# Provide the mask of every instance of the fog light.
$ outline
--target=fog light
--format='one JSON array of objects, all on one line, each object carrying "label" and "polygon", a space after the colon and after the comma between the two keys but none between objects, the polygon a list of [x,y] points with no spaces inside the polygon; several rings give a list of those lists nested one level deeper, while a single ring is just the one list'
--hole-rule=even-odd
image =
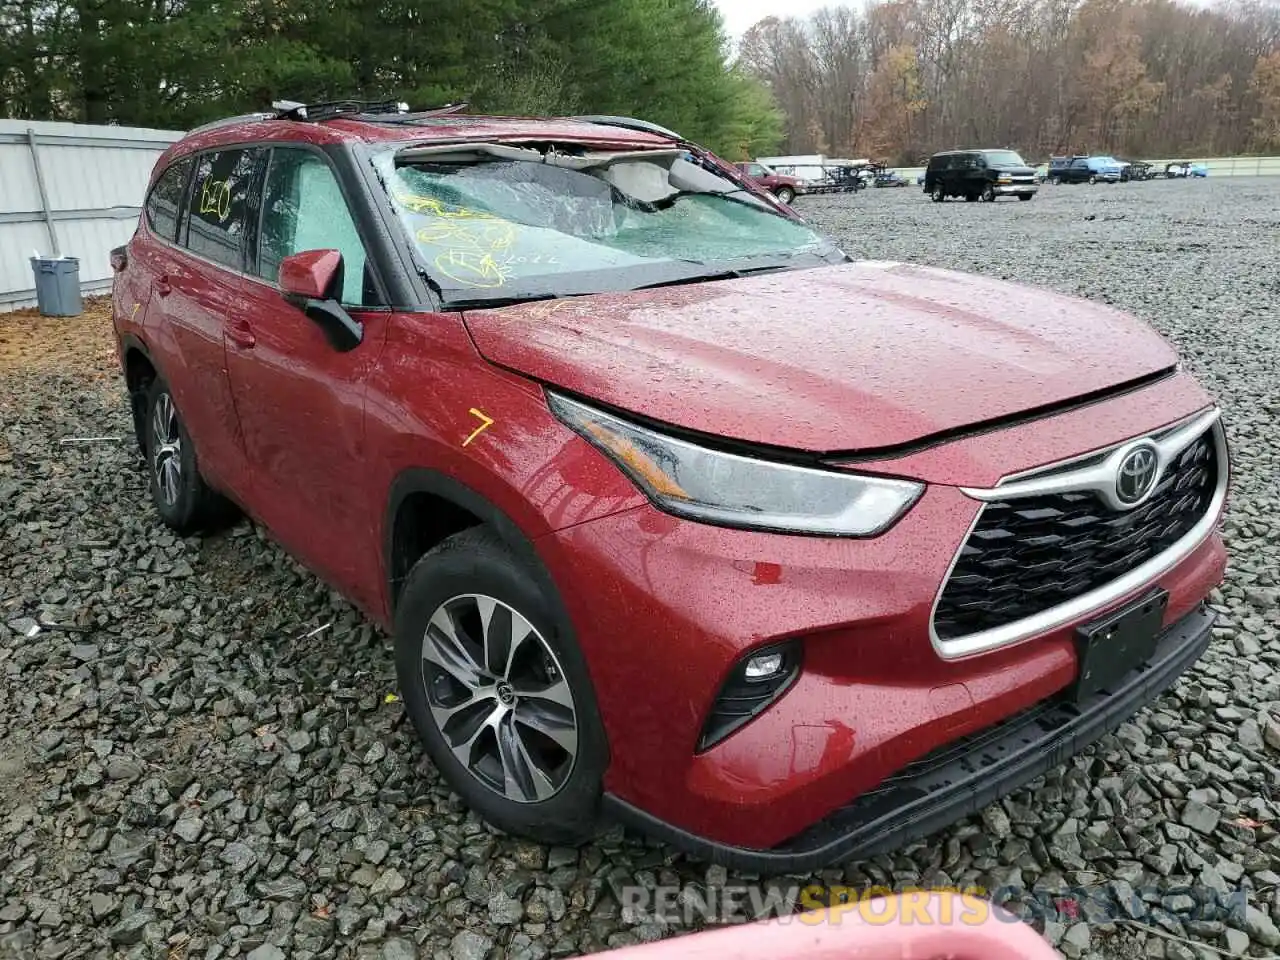
[{"label": "fog light", "polygon": [[778,651],[754,655],[745,664],[744,675],[746,679],[753,682],[767,680],[775,676],[782,670],[784,662],[783,652]]},{"label": "fog light", "polygon": [[792,686],[799,674],[802,650],[799,641],[793,639],[772,644],[768,647],[752,651],[734,664],[712,703],[697,746],[698,753],[704,751],[727,737],[767,709]]}]

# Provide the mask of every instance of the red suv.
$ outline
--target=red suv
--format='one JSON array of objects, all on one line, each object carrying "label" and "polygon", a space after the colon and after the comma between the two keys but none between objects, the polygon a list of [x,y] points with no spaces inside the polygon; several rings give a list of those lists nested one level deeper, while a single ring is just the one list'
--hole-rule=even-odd
[{"label": "red suv", "polygon": [[735,164],[736,169],[746,178],[787,204],[792,203],[798,194],[805,192],[804,182],[797,178],[780,174],[771,168],[758,162]]},{"label": "red suv", "polygon": [[1228,486],[1227,450],[1218,409],[1158,335],[1122,312],[1037,289],[900,262],[855,262],[727,165],[662,128],[620,118],[504,119],[346,104],[239,117],[192,132],[158,161],[136,236],[113,254],[119,354],[159,516],[179,532],[211,524],[229,500],[251,514],[287,549],[393,633],[403,702],[433,762],[469,805],[500,828],[548,841],[574,841],[606,814],[729,865],[762,871],[804,871],[843,857],[884,851],[972,812],[1077,752],[1168,687],[1207,648],[1213,616],[1204,599],[1225,572],[1218,526]]}]

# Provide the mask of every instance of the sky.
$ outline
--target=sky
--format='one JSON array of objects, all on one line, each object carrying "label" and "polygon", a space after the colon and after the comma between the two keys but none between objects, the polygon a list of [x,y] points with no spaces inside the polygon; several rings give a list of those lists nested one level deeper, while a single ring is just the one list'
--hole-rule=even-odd
[{"label": "sky", "polygon": [[761,19],[770,16],[791,16],[804,17],[825,6],[836,5],[834,0],[715,0],[725,21],[727,31],[731,39],[736,40],[752,25]]}]

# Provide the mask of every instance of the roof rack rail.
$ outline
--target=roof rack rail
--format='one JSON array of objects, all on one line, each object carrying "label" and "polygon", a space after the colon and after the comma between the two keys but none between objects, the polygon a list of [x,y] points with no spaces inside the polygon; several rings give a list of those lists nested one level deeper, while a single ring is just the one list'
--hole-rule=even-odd
[{"label": "roof rack rail", "polygon": [[272,108],[277,118],[298,121],[318,122],[340,116],[360,115],[368,113],[401,115],[407,113],[409,105],[396,101],[365,101],[349,100],[327,101],[308,104],[294,101],[280,100],[272,103]]},{"label": "roof rack rail", "polygon": [[456,114],[468,108],[469,104],[464,101],[418,111],[383,114],[360,114],[359,119],[366,122],[409,125],[437,117]]},{"label": "roof rack rail", "polygon": [[198,126],[187,131],[187,135],[203,132],[239,123],[271,119],[276,115],[272,113],[258,112],[259,113],[246,114],[222,118]]},{"label": "roof rack rail", "polygon": [[683,136],[669,129],[650,122],[630,117],[605,115],[581,115],[566,118],[577,121],[612,126],[659,135],[682,142],[687,141]]}]

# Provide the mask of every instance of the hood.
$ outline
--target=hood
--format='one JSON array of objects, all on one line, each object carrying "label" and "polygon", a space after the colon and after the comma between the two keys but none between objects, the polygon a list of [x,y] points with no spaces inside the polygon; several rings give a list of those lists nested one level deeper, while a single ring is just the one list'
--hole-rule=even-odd
[{"label": "hood", "polygon": [[1017,176],[1032,176],[1036,173],[1036,169],[1027,165],[1011,164],[992,164],[991,167],[999,172]]},{"label": "hood", "polygon": [[464,313],[466,323],[480,352],[490,361],[603,404],[695,431],[753,443],[818,452],[850,452],[891,446],[1065,402],[1169,368],[1177,361],[1172,349],[1143,323],[1113,309],[1043,290],[965,274],[900,263],[862,262],[642,291],[539,302]]}]

